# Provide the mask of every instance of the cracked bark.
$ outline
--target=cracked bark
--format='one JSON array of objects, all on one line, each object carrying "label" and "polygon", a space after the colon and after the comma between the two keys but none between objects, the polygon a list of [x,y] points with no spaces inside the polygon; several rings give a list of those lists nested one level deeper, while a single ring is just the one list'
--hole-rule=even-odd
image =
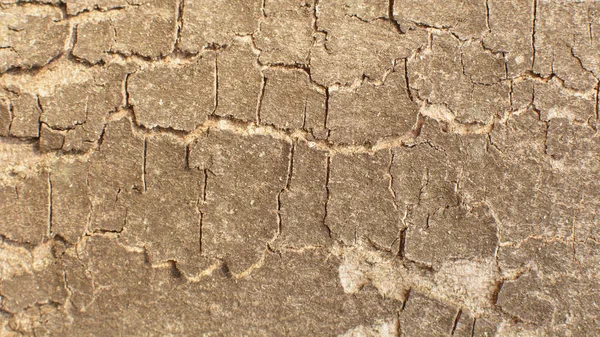
[{"label": "cracked bark", "polygon": [[330,238],[332,238],[332,232],[330,228],[326,223],[328,211],[327,206],[329,202],[330,196],[329,184],[330,178],[330,173],[331,157],[327,155],[326,168],[326,182],[325,186],[326,194],[326,199],[324,205],[324,214],[322,223],[324,227],[325,227]]},{"label": "cracked bark", "polygon": [[468,4],[453,0],[432,6],[415,0],[392,0],[380,2],[228,2],[187,0],[128,3],[87,0],[76,4],[11,3],[0,9],[0,29],[7,37],[0,51],[8,61],[0,66],[0,247],[3,325],[0,334],[16,332],[28,335],[92,335],[107,329],[130,335],[157,334],[192,335],[203,333],[261,335],[458,335],[567,335],[597,331],[597,298],[593,291],[597,276],[598,225],[597,178],[599,86],[595,45],[597,5],[589,3],[562,4],[532,0],[527,5],[493,0]]}]

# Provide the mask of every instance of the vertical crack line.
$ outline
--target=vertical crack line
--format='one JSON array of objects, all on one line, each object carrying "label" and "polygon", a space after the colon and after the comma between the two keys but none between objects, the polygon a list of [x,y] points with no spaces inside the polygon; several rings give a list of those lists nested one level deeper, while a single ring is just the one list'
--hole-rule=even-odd
[{"label": "vertical crack line", "polygon": [[183,29],[183,17],[185,2],[185,0],[180,0],[177,9],[177,24],[176,37],[175,42],[174,49],[178,49],[181,41],[181,33]]},{"label": "vertical crack line", "polygon": [[307,98],[305,97],[303,104],[303,115],[302,126],[302,130],[305,130],[306,132],[306,128],[307,112]]},{"label": "vertical crack line", "polygon": [[387,168],[387,174],[389,178],[389,180],[388,189],[392,197],[392,200],[395,210],[397,210],[398,212],[399,208],[397,202],[397,197],[393,187],[394,180],[391,171],[395,156],[393,149],[389,149],[390,159],[389,164]]},{"label": "vertical crack line", "polygon": [[329,88],[328,86],[325,90],[325,109],[323,125],[324,129],[327,130],[327,139],[329,136],[328,121],[329,113],[329,109],[330,93]]},{"label": "vertical crack line", "polygon": [[293,171],[293,160],[295,148],[295,144],[296,143],[292,142],[290,148],[288,156],[288,164],[286,182],[277,195],[277,224],[278,229],[276,237],[282,233],[282,223],[283,223],[281,215],[281,196],[285,191],[290,189],[291,182]]},{"label": "vertical crack line", "polygon": [[404,299],[404,301],[402,303],[401,310],[399,311],[403,312],[405,310],[407,302],[408,302],[411,295],[412,289],[413,288],[409,288],[406,292]]},{"label": "vertical crack line", "polygon": [[400,231],[399,239],[398,256],[402,259],[404,259],[405,255],[406,237],[407,228],[405,228]]},{"label": "vertical crack line", "polygon": [[598,120],[600,117],[600,97],[599,99],[600,93],[600,79],[598,79],[596,86],[596,98],[595,107],[596,119]]},{"label": "vertical crack line", "polygon": [[65,302],[69,304],[72,307],[74,307],[74,304],[72,300],[73,295],[73,291],[70,287],[68,283],[67,275],[67,271],[66,270],[62,272],[63,276],[63,279],[65,291],[67,292],[67,297]]},{"label": "vertical crack line", "polygon": [[401,310],[400,310],[396,312],[396,319],[397,319],[396,323],[397,323],[394,330],[396,332],[396,336],[403,336],[402,332],[401,321]]},{"label": "vertical crack line", "polygon": [[102,145],[104,141],[104,137],[106,132],[106,129],[108,124],[104,124],[104,125],[100,133],[100,135],[98,141],[98,147],[99,149]]},{"label": "vertical crack line", "polygon": [[317,13],[318,9],[317,9],[319,1],[320,0],[313,0],[313,11],[312,16],[313,38],[314,38],[316,33],[319,32],[318,25],[318,17]]},{"label": "vertical crack line", "polygon": [[261,120],[261,112],[265,89],[267,82],[267,78],[263,75],[258,98],[256,113],[256,124],[260,126]]},{"label": "vertical crack line", "polygon": [[459,51],[459,56],[462,70],[462,74],[468,79],[471,84],[471,93],[473,93],[474,84],[470,76],[471,75],[468,75],[465,69],[464,56],[462,49],[462,45],[461,44]]},{"label": "vertical crack line", "polygon": [[289,155],[288,168],[288,172],[286,180],[285,190],[289,190],[290,188],[293,172],[293,167],[294,159],[295,147],[296,145],[293,141],[291,144]]},{"label": "vertical crack line", "polygon": [[202,199],[205,203],[206,201],[207,193],[208,175],[209,171],[208,169],[204,169],[204,175],[203,190],[203,194]]},{"label": "vertical crack line", "polygon": [[214,109],[212,113],[212,115],[216,114],[219,102],[219,76],[218,59],[219,53],[217,50],[215,53],[215,63],[214,72],[215,76],[214,85]]},{"label": "vertical crack line", "polygon": [[540,109],[536,107],[536,86],[534,85],[532,90],[531,93],[532,93],[531,97],[531,101],[528,106],[529,107],[535,112],[538,117],[538,121],[542,121],[542,113]]},{"label": "vertical crack line", "polygon": [[454,336],[457,326],[458,323],[462,314],[462,310],[463,309],[459,308],[455,317],[453,321],[453,324],[452,329],[450,335],[450,336]]},{"label": "vertical crack line", "polygon": [[190,170],[191,169],[190,164],[190,144],[186,144],[185,163],[185,168],[186,170]]},{"label": "vertical crack line", "polygon": [[74,48],[77,43],[78,37],[78,24],[72,24],[71,27],[71,33],[68,41],[68,45],[66,46],[66,50],[71,56],[74,49]]},{"label": "vertical crack line", "polygon": [[120,189],[122,188],[118,188],[116,193],[115,198],[114,204],[116,207],[117,202],[118,204],[119,199],[119,195],[120,195],[122,190]]},{"label": "vertical crack line", "polygon": [[262,0],[261,3],[261,8],[260,6],[261,14],[262,15],[264,19],[265,18],[267,17],[265,10],[266,2],[266,0]]},{"label": "vertical crack line", "polygon": [[325,187],[326,197],[324,205],[324,214],[322,223],[325,228],[327,231],[329,237],[332,238],[331,228],[327,225],[328,207],[330,196],[330,190],[329,186],[330,178],[330,173],[331,159],[330,155],[327,155],[326,164],[326,174]]},{"label": "vertical crack line", "polygon": [[201,200],[197,200],[196,205],[196,209],[199,215],[199,247],[200,255],[202,255],[203,249],[203,225],[205,214],[200,207],[201,201],[204,203],[206,202],[206,196],[208,177],[208,169],[203,169],[203,182]]},{"label": "vertical crack line", "polygon": [[544,122],[545,129],[544,130],[544,151],[545,155],[549,155],[548,152],[548,138],[549,126],[549,122]]},{"label": "vertical crack line", "polygon": [[147,144],[148,142],[146,137],[144,138],[143,151],[143,157],[142,170],[142,174],[143,192],[146,193],[147,191],[146,173],[147,157]]},{"label": "vertical crack line", "polygon": [[89,102],[86,98],[85,106],[84,111],[85,109],[85,119],[83,123],[86,123],[89,119]]},{"label": "vertical crack line", "polygon": [[397,32],[401,34],[405,34],[405,33],[401,28],[394,15],[394,0],[389,0],[388,3],[388,18],[393,27]]},{"label": "vertical crack line", "polygon": [[48,222],[47,235],[49,239],[52,238],[52,234],[53,212],[53,191],[51,179],[51,173],[49,172],[47,177],[48,187]]},{"label": "vertical crack line", "polygon": [[509,95],[509,102],[512,110],[513,109],[514,111],[514,81],[512,80],[510,80]]},{"label": "vertical crack line", "polygon": [[405,77],[405,82],[409,99],[413,102],[414,102],[414,97],[413,97],[410,85],[409,79],[408,62],[408,58],[406,58],[404,59]]},{"label": "vertical crack line", "polygon": [[281,207],[281,195],[285,189],[281,189],[279,193],[278,192],[276,197],[277,205],[277,210],[276,214],[277,218],[277,232],[274,239],[270,241],[272,241],[279,236],[282,232],[282,226]]},{"label": "vertical crack line", "polygon": [[114,46],[115,45],[117,44],[118,36],[117,26],[116,28],[113,24],[114,23],[109,17],[109,21],[111,25],[113,25],[113,44],[110,48],[111,52],[113,50]]},{"label": "vertical crack line", "polygon": [[474,317],[472,326],[471,331],[471,337],[474,337],[475,335],[475,329],[476,321],[477,319],[475,318]]},{"label": "vertical crack line", "polygon": [[505,279],[497,279],[495,283],[493,291],[491,295],[491,302],[490,302],[493,307],[497,306],[498,298],[500,292],[504,284]]},{"label": "vertical crack line", "polygon": [[532,57],[532,70],[535,69],[536,53],[536,46],[535,48],[536,40],[536,30],[537,16],[538,0],[533,0],[533,8],[532,29],[532,35],[531,39],[532,45],[532,52],[533,50]]},{"label": "vertical crack line", "polygon": [[490,12],[489,1],[487,0],[485,1],[486,11],[486,26],[488,30],[488,33],[491,33],[490,18]]},{"label": "vertical crack line", "polygon": [[[35,95],[37,107],[39,110],[39,116],[37,121],[38,123],[38,137],[42,136],[41,135],[42,122],[41,121],[44,114],[44,110],[41,103],[40,98],[38,94]],[[86,103],[86,109],[87,107],[87,101]]]},{"label": "vertical crack line", "polygon": [[9,99],[8,104],[9,121],[8,128],[8,132],[7,136],[11,134],[11,129],[13,121],[14,115],[14,111],[13,113],[14,108],[12,103]]},{"label": "vertical crack line", "polygon": [[[323,48],[327,51],[329,51],[327,42],[328,40],[328,31],[323,29],[319,29],[319,25],[318,20],[319,20],[318,15],[319,0],[313,0],[312,9],[313,9],[312,14],[312,27],[313,31],[312,36],[312,47],[315,47],[321,40],[322,35]],[[309,57],[308,61],[310,65],[312,58],[311,52],[313,48],[311,48],[309,52]]]},{"label": "vertical crack line", "polygon": [[130,98],[128,90],[128,82],[130,75],[133,75],[131,73],[127,73],[123,82],[123,98],[124,100],[123,105],[126,109],[127,108],[131,107],[130,100]]}]

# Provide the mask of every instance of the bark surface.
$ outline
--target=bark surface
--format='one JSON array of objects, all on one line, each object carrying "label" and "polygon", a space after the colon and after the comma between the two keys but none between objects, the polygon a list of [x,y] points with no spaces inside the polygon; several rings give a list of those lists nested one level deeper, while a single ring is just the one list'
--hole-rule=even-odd
[{"label": "bark surface", "polygon": [[588,0],[229,0],[0,0],[0,335],[5,336],[447,336],[597,335],[600,329],[600,141],[599,133],[600,1]]}]

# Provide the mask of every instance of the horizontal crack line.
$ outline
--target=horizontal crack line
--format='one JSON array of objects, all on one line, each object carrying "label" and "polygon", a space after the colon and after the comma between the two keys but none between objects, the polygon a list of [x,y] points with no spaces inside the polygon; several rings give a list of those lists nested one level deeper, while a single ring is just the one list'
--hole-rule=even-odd
[{"label": "horizontal crack line", "polygon": [[213,115],[208,116],[206,120],[191,131],[183,131],[170,128],[158,127],[147,127],[136,122],[131,111],[125,110],[112,115],[108,122],[127,118],[131,119],[136,130],[148,136],[168,134],[188,144],[199,138],[204,137],[209,130],[220,130],[244,136],[265,136],[290,143],[298,141],[306,143],[309,148],[319,151],[327,152],[332,155],[337,154],[374,154],[380,151],[396,148],[413,146],[423,124],[417,123],[414,128],[399,136],[378,139],[373,145],[335,144],[325,139],[318,139],[306,130],[298,129],[282,129],[269,125],[260,125],[255,122],[251,122]]}]

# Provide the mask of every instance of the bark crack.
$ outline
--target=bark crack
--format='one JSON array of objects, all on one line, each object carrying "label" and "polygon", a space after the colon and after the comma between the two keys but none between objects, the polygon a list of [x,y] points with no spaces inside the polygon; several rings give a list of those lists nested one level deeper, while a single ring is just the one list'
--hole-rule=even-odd
[{"label": "bark crack", "polygon": [[330,198],[330,190],[329,185],[330,179],[330,175],[331,157],[327,155],[326,162],[326,174],[325,187],[326,197],[324,205],[324,210],[322,224],[325,228],[327,232],[329,237],[332,238],[332,232],[330,228],[327,223],[328,210],[328,206]]}]

